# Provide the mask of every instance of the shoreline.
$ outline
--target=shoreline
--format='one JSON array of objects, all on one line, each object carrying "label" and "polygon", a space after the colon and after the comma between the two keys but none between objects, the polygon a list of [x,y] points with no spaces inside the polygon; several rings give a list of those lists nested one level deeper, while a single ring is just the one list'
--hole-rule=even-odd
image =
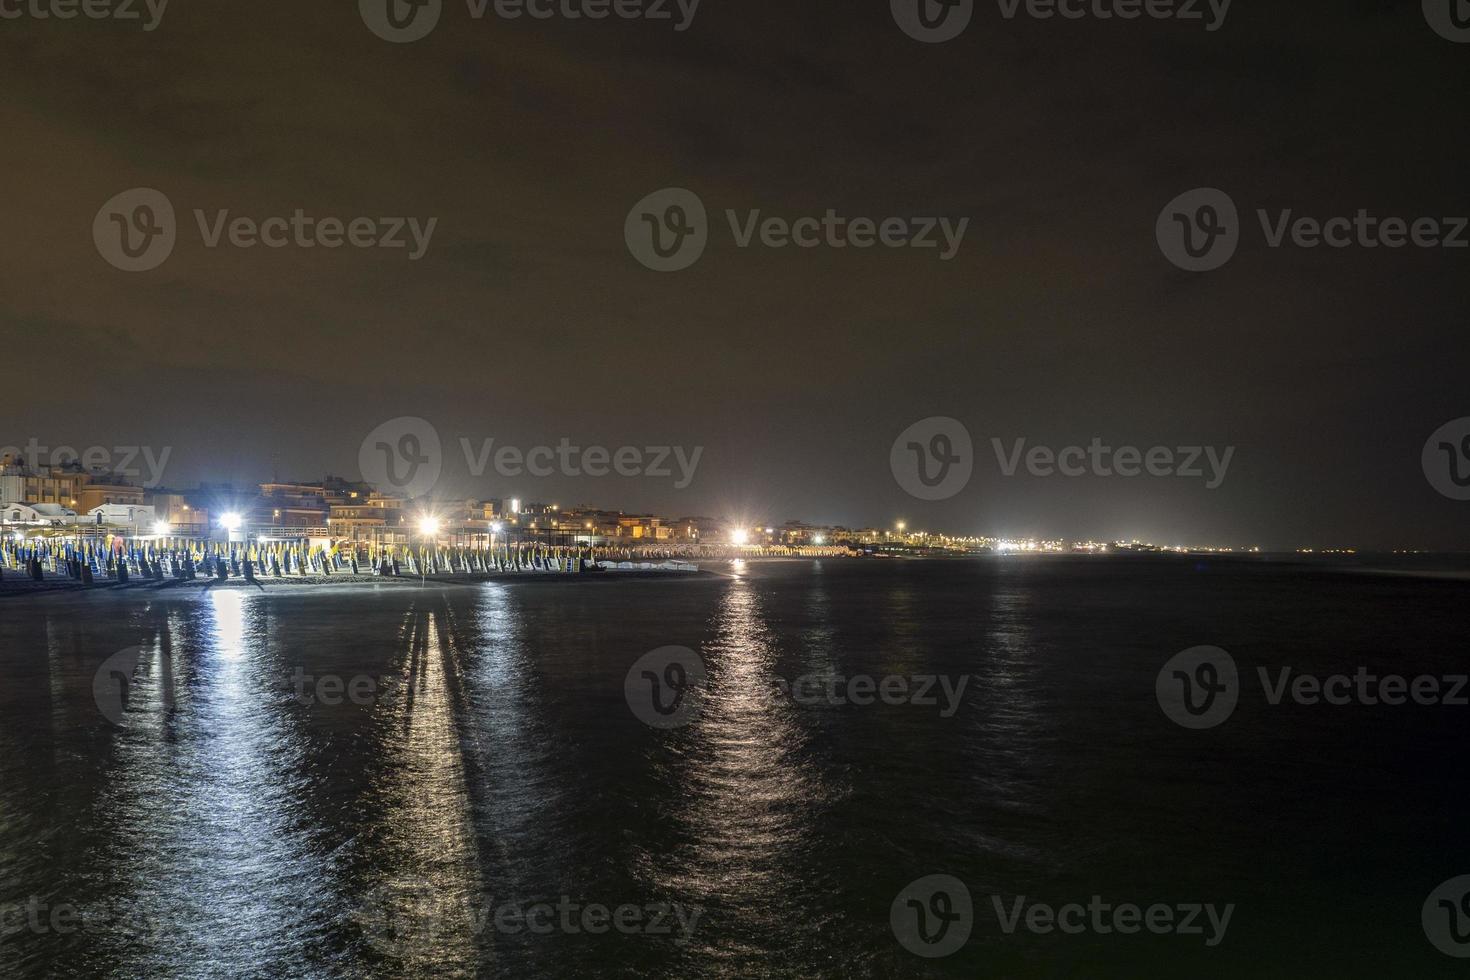
[{"label": "shoreline", "polygon": [[471,586],[495,582],[510,584],[545,582],[575,583],[662,580],[716,579],[720,574],[702,569],[688,570],[649,568],[577,574],[535,571],[460,574],[442,573],[423,576],[389,576],[344,574],[270,577],[258,578],[253,582],[241,577],[225,579],[199,577],[191,580],[170,579],[162,581],[134,580],[127,583],[107,582],[88,584],[65,578],[48,579],[42,582],[6,577],[0,584],[0,599],[62,594],[194,594],[219,589],[285,593],[332,588],[424,588],[430,586]]},{"label": "shoreline", "polygon": [[190,595],[216,589],[305,594],[343,589],[472,586],[488,583],[519,584],[556,582],[567,583],[669,580],[685,581],[735,578],[730,569],[737,564],[785,564],[831,560],[904,564],[912,562],[1021,561],[1066,559],[1184,562],[1204,559],[1223,564],[1266,565],[1340,575],[1412,579],[1458,584],[1470,581],[1470,555],[1415,555],[1421,561],[1453,562],[1452,567],[1387,567],[1380,565],[1347,560],[1323,561],[1325,557],[1283,553],[1188,555],[1165,553],[1122,553],[1110,555],[999,554],[939,556],[765,556],[713,559],[695,568],[640,567],[573,573],[527,569],[509,571],[387,576],[341,572],[330,574],[256,576],[254,583],[239,575],[223,580],[201,574],[195,579],[166,579],[162,581],[135,578],[126,583],[103,581],[90,584],[53,574],[40,583],[9,569],[0,584],[0,602],[32,596],[114,593],[158,595]]}]

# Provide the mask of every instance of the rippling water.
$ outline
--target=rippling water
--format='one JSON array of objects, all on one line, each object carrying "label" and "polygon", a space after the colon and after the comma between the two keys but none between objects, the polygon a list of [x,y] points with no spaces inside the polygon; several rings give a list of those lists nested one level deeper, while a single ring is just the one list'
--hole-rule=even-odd
[{"label": "rippling water", "polygon": [[[1189,732],[1167,720],[1155,697],[1154,678],[1169,656],[1200,643],[1227,648],[1240,664],[1327,674],[1367,666],[1412,675],[1466,670],[1464,581],[1225,561],[1056,559],[961,562],[797,562],[728,567],[728,576],[689,581],[495,584],[447,589],[340,589],[33,597],[0,604],[0,975],[101,977],[412,976],[1089,976],[1437,974],[1459,964],[1429,946],[1418,916],[1431,888],[1470,869],[1464,829],[1466,708],[1271,705],[1249,696],[1221,728]],[[1200,936],[1003,931],[990,896],[1062,905],[1099,895],[1113,902],[1234,904],[1228,934],[1212,948]],[[974,933],[951,957],[923,960],[897,941],[889,908],[908,883],[938,873],[963,881],[974,899]],[[642,723],[624,696],[625,675],[644,653],[672,645],[698,650],[708,675],[689,723],[663,730]],[[781,695],[779,682],[844,683],[852,676],[967,679],[951,704],[852,704]],[[111,720],[95,679],[126,649],[127,702]]]}]

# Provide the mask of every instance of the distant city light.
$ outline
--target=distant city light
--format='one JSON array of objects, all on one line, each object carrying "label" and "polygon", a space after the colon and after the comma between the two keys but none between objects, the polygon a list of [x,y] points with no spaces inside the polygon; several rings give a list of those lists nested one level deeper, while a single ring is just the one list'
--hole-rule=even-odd
[{"label": "distant city light", "polygon": [[813,540],[816,545],[821,545],[825,544],[825,536],[821,535],[816,535]]},{"label": "distant city light", "polygon": [[159,536],[165,536],[169,535],[171,528],[170,524],[166,521],[159,521],[154,524],[153,529],[153,534]]},{"label": "distant city light", "polygon": [[221,516],[220,521],[221,527],[230,532],[234,532],[239,530],[243,523],[242,517],[238,513],[230,512]]},{"label": "distant city light", "polygon": [[503,529],[503,524],[499,521],[490,523],[490,531],[494,534],[499,534]]},{"label": "distant city light", "polygon": [[732,543],[738,546],[747,544],[749,540],[749,533],[745,530],[741,529],[733,532],[731,536]]},{"label": "distant city light", "polygon": [[437,536],[441,526],[441,522],[437,518],[430,516],[425,516],[419,520],[419,530],[426,536]]}]

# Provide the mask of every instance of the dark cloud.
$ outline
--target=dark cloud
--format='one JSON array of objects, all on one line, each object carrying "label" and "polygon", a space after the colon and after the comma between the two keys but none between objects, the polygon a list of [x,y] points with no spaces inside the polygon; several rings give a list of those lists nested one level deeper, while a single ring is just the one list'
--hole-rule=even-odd
[{"label": "dark cloud", "polygon": [[[293,472],[351,471],[359,438],[392,414],[423,414],[455,438],[705,445],[699,482],[684,492],[627,481],[536,481],[484,489],[686,513],[736,508],[769,516],[1020,532],[1146,536],[1265,544],[1464,545],[1462,510],[1429,489],[1417,462],[1424,438],[1445,420],[1470,413],[1464,399],[1464,252],[1268,250],[1255,232],[1228,267],[1204,276],[1177,271],[1158,254],[1152,224],[1164,202],[1192,186],[1226,187],[1252,223],[1257,206],[1313,214],[1470,214],[1459,107],[1470,49],[1435,37],[1412,4],[1235,4],[1222,31],[1168,22],[1007,21],[983,2],[967,35],[944,46],[917,45],[896,30],[883,3],[834,7],[705,0],[691,31],[643,22],[474,22],[452,1],[435,33],[415,45],[385,45],[364,28],[351,4],[173,4],[154,33],[107,24],[7,21],[0,30],[0,155],[13,188],[0,247],[0,328],[7,339],[11,439],[169,442],[187,478],[268,477],[272,452]],[[725,207],[781,215],[946,215],[971,219],[965,246],[953,263],[924,252],[736,249],[722,233],[692,270],[661,276],[639,267],[622,244],[623,217],[635,201],[662,186],[689,186],[722,225]],[[1235,444],[1231,479],[1217,492],[1165,481],[1003,479],[988,452],[991,436],[1067,445],[1099,435],[1116,443]],[[429,254],[416,263],[393,251],[203,249],[192,227],[191,208],[263,217],[303,208],[316,215],[415,215],[440,219]],[[936,505],[909,499],[888,474],[888,444],[912,421],[937,413],[963,419],[980,442],[981,464],[969,491]],[[88,230],[101,202],[133,185],[165,190],[187,228],[172,259],[151,274],[123,275],[97,257]],[[122,371],[148,392],[119,407],[104,400],[96,383]],[[45,350],[10,339],[50,337]]]}]

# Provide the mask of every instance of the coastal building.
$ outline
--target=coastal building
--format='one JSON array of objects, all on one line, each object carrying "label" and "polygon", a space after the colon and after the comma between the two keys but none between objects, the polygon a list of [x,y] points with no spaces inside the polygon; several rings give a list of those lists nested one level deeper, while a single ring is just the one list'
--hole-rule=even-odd
[{"label": "coastal building", "polygon": [[349,496],[346,500],[331,503],[326,525],[334,538],[353,541],[372,541],[384,543],[399,543],[413,531],[409,524],[406,500],[370,490],[365,496]]},{"label": "coastal building", "polygon": [[75,505],[79,512],[87,513],[99,507],[106,505],[139,506],[144,505],[145,490],[120,477],[104,473],[93,473],[88,475],[78,490]]},{"label": "coastal building", "polygon": [[151,533],[157,521],[153,507],[144,505],[114,504],[103,504],[86,512],[86,522],[101,525],[129,527],[134,533],[141,534]]},{"label": "coastal building", "polygon": [[176,534],[188,536],[208,535],[211,525],[210,511],[207,506],[201,506],[194,496],[171,490],[154,489],[145,492],[143,503],[153,508],[158,521],[167,523]]},{"label": "coastal building", "polygon": [[72,508],[79,506],[81,493],[88,480],[88,473],[79,462],[33,468],[23,458],[6,454],[0,461],[0,506],[18,503],[53,503]]},{"label": "coastal building", "polygon": [[703,540],[714,542],[728,540],[731,529],[727,521],[708,517],[686,516],[677,519],[670,524],[674,532],[674,539],[683,543],[695,544]]},{"label": "coastal building", "polygon": [[673,528],[664,526],[662,519],[651,515],[625,515],[618,520],[618,536],[640,542],[670,541],[674,535]]},{"label": "coastal building", "polygon": [[0,519],[6,523],[42,526],[52,526],[74,524],[78,519],[78,512],[54,503],[44,503],[29,505],[16,503],[7,505],[0,509]]}]

